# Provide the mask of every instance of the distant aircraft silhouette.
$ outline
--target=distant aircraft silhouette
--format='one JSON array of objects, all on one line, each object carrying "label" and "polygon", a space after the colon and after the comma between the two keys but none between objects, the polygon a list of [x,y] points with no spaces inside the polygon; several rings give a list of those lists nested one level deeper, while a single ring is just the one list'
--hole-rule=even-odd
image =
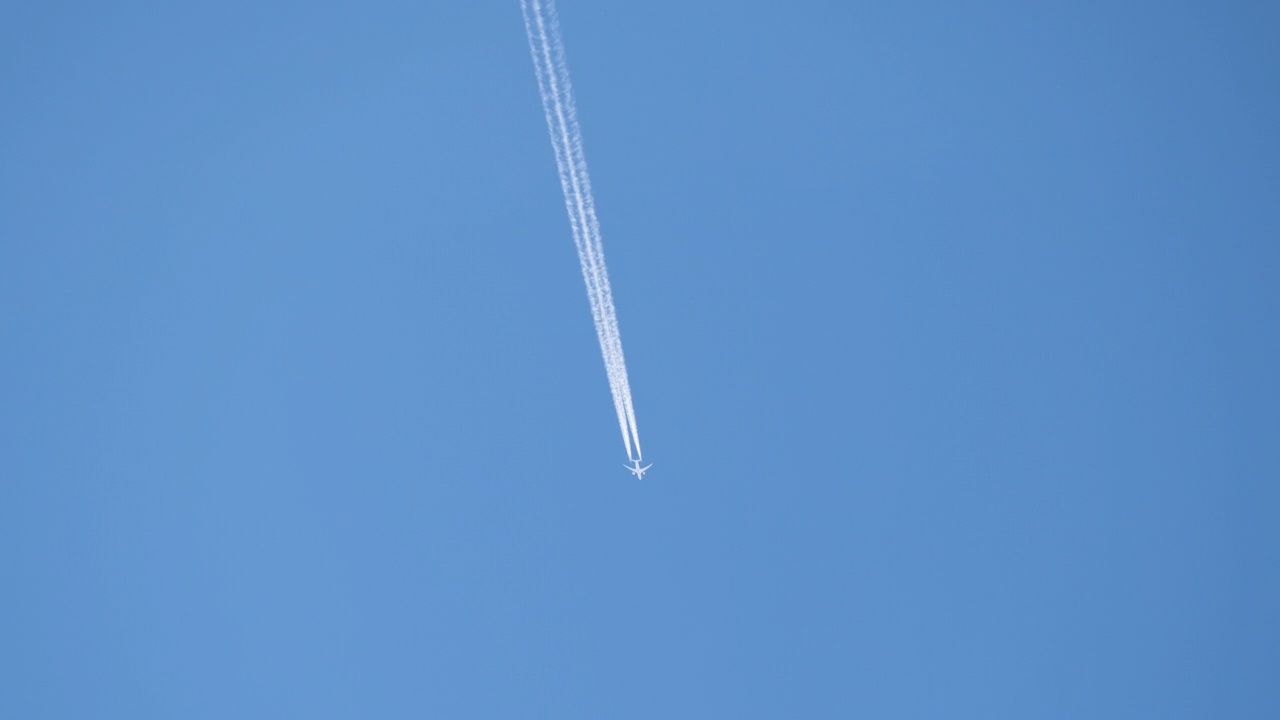
[{"label": "distant aircraft silhouette", "polygon": [[653,466],[651,464],[644,467],[640,467],[640,460],[638,459],[633,460],[634,467],[624,466],[639,479],[643,479],[643,473]]}]

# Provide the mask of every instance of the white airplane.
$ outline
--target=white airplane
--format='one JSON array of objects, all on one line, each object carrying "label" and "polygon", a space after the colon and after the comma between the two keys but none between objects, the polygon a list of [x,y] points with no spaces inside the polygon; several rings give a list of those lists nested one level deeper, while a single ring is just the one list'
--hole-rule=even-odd
[{"label": "white airplane", "polygon": [[624,466],[639,479],[642,479],[643,473],[653,466],[651,464],[644,467],[640,467],[640,459],[636,459],[631,461],[635,467]]}]

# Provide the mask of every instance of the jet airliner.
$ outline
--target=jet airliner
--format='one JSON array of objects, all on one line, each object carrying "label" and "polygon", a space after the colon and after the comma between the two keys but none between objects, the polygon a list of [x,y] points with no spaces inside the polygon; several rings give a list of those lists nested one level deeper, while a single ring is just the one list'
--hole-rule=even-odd
[{"label": "jet airliner", "polygon": [[635,467],[624,466],[639,479],[642,479],[643,473],[653,466],[651,464],[644,467],[640,467],[640,459],[636,459],[631,461]]}]

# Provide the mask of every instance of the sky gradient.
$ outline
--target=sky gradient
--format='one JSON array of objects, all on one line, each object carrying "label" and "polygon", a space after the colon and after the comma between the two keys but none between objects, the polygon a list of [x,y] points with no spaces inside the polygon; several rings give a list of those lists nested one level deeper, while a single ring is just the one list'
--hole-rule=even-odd
[{"label": "sky gradient", "polygon": [[552,158],[517,0],[441,3],[9,3],[0,15],[0,717],[123,718],[1278,718],[1280,705],[1280,91],[1279,11],[1253,2],[790,2],[560,0],[559,9],[647,461],[655,465],[640,483],[628,473]]}]

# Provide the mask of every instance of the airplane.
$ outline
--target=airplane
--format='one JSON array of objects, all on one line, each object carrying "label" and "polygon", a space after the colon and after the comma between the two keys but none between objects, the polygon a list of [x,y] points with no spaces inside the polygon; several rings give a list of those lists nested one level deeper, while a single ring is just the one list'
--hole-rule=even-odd
[{"label": "airplane", "polygon": [[644,467],[640,467],[640,459],[636,459],[631,461],[635,467],[624,466],[639,479],[642,479],[643,473],[653,466],[651,464]]}]

